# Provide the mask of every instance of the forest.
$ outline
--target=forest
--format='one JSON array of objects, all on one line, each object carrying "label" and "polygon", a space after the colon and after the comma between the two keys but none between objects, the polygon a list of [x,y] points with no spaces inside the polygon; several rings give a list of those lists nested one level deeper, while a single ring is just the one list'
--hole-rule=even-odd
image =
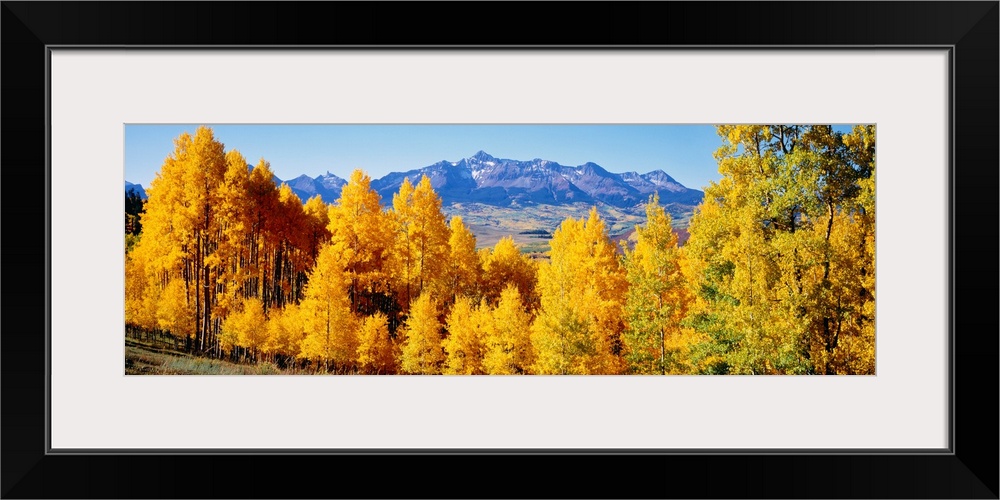
[{"label": "forest", "polygon": [[262,159],[252,166],[237,149],[226,149],[208,126],[180,135],[148,189],[146,201],[126,194],[125,267],[125,334],[127,339],[174,338],[186,356],[314,374],[644,374],[875,374],[875,126],[857,124],[848,134],[820,125],[718,125],[720,145],[714,153],[721,179],[709,185],[688,226],[689,239],[680,247],[670,217],[653,194],[645,207],[645,223],[637,227],[633,240],[615,246],[596,208],[579,218],[567,218],[551,234],[551,248],[545,259],[531,259],[509,237],[482,249],[460,215],[447,218],[428,178],[404,182],[390,200],[382,200],[364,171],[354,170],[335,204],[300,199],[287,184],[276,185],[270,163]]}]

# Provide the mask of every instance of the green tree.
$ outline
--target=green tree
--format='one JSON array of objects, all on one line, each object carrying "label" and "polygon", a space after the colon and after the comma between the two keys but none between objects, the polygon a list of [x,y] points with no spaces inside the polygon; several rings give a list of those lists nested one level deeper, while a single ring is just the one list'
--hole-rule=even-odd
[{"label": "green tree", "polygon": [[125,232],[129,235],[136,236],[140,234],[142,230],[141,216],[142,216],[144,202],[134,188],[130,188],[125,197]]},{"label": "green tree", "polygon": [[[874,128],[858,127],[846,137],[828,126],[718,126],[723,144],[716,153],[722,179],[707,188],[705,200],[692,219],[686,250],[692,289],[698,295],[687,321],[705,340],[693,349],[700,371],[711,373],[839,373],[866,369],[864,363],[845,367],[840,348],[843,337],[861,340],[873,318],[864,313],[869,294],[858,276],[858,269],[873,269],[874,262],[864,250],[869,232],[865,209],[863,192],[874,171]],[[870,357],[863,342],[847,342],[859,349],[852,356]]]},{"label": "green tree", "polygon": [[626,329],[623,335],[626,362],[631,373],[652,374],[679,373],[686,371],[683,363],[684,347],[681,337],[681,323],[689,304],[685,280],[680,268],[676,233],[672,229],[672,219],[660,205],[658,194],[653,194],[646,206],[646,226],[636,228],[637,240],[634,249],[625,248],[625,264],[628,289],[625,305]]}]

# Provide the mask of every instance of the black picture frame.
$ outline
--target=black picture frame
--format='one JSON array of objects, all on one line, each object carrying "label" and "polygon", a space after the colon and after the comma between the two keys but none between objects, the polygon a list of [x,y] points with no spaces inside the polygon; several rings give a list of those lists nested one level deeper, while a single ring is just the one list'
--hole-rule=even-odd
[{"label": "black picture frame", "polygon": [[[1,249],[10,282],[3,295],[2,383],[2,497],[7,498],[128,498],[499,497],[878,498],[998,498],[997,301],[998,160],[999,2],[676,2],[554,3],[543,9],[540,3],[102,2],[2,2],[2,7],[2,164],[4,168],[4,226],[9,237]],[[48,254],[47,203],[47,47],[174,46],[251,47],[377,45],[412,46],[575,46],[804,47],[951,47],[953,107],[951,128],[953,140],[951,237],[953,337],[952,446],[947,454],[846,453],[542,454],[415,453],[342,455],[221,453],[56,455],[47,453],[46,426]],[[527,33],[511,39],[510,26],[524,27]],[[372,473],[385,480],[365,482]]]}]

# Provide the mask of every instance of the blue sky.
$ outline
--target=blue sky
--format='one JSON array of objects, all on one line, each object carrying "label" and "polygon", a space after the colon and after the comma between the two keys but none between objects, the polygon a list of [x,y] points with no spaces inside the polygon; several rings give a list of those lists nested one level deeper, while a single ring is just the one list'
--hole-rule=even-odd
[{"label": "blue sky", "polygon": [[[523,160],[539,158],[570,166],[593,162],[612,172],[663,170],[687,187],[700,189],[720,177],[712,154],[722,142],[711,125],[282,125],[208,125],[227,150],[237,149],[254,165],[262,157],[269,161],[276,175],[284,181],[305,174],[314,177],[327,172],[346,178],[354,168],[361,168],[374,178],[379,178],[390,172],[420,168],[442,160],[456,161],[482,150],[496,157]],[[164,160],[173,150],[173,140],[185,131],[193,133],[199,124],[161,125],[125,125],[125,180],[148,187]]]}]

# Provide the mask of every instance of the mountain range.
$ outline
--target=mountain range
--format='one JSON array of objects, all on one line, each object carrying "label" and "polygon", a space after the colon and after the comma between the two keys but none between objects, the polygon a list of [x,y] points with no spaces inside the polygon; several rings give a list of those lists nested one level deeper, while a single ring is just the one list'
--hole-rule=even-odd
[{"label": "mountain range", "polygon": [[[424,174],[428,176],[435,191],[441,196],[443,205],[476,203],[498,207],[516,208],[537,205],[567,205],[579,203],[610,206],[631,211],[644,203],[652,193],[658,191],[661,204],[692,208],[702,201],[703,192],[685,187],[660,169],[642,174],[635,172],[613,173],[594,163],[589,162],[579,166],[565,166],[558,163],[537,158],[528,161],[495,158],[482,150],[473,155],[455,162],[443,161],[424,167],[402,172],[394,172],[372,181],[372,186],[381,196],[385,205],[389,204],[405,178],[416,185]],[[346,180],[328,172],[315,178],[303,175],[284,181],[275,177],[275,183],[286,182],[304,201],[318,194],[327,203],[335,203]],[[125,181],[125,189],[135,188],[142,198],[146,198],[142,186]]]},{"label": "mountain range", "polygon": [[640,174],[633,172],[619,174],[610,172],[598,165],[590,162],[577,166],[565,166],[558,163],[538,158],[526,161],[496,158],[480,150],[472,156],[455,162],[442,161],[426,167],[399,173],[392,173],[372,182],[372,187],[386,200],[390,200],[405,177],[415,184],[424,175],[428,176],[435,191],[441,195],[443,204],[458,203],[479,203],[497,206],[558,205],[575,203],[604,204],[621,208],[633,207],[646,201],[655,190],[660,192],[661,204],[674,203],[693,206],[699,204],[704,193],[683,186],[661,170]]}]

